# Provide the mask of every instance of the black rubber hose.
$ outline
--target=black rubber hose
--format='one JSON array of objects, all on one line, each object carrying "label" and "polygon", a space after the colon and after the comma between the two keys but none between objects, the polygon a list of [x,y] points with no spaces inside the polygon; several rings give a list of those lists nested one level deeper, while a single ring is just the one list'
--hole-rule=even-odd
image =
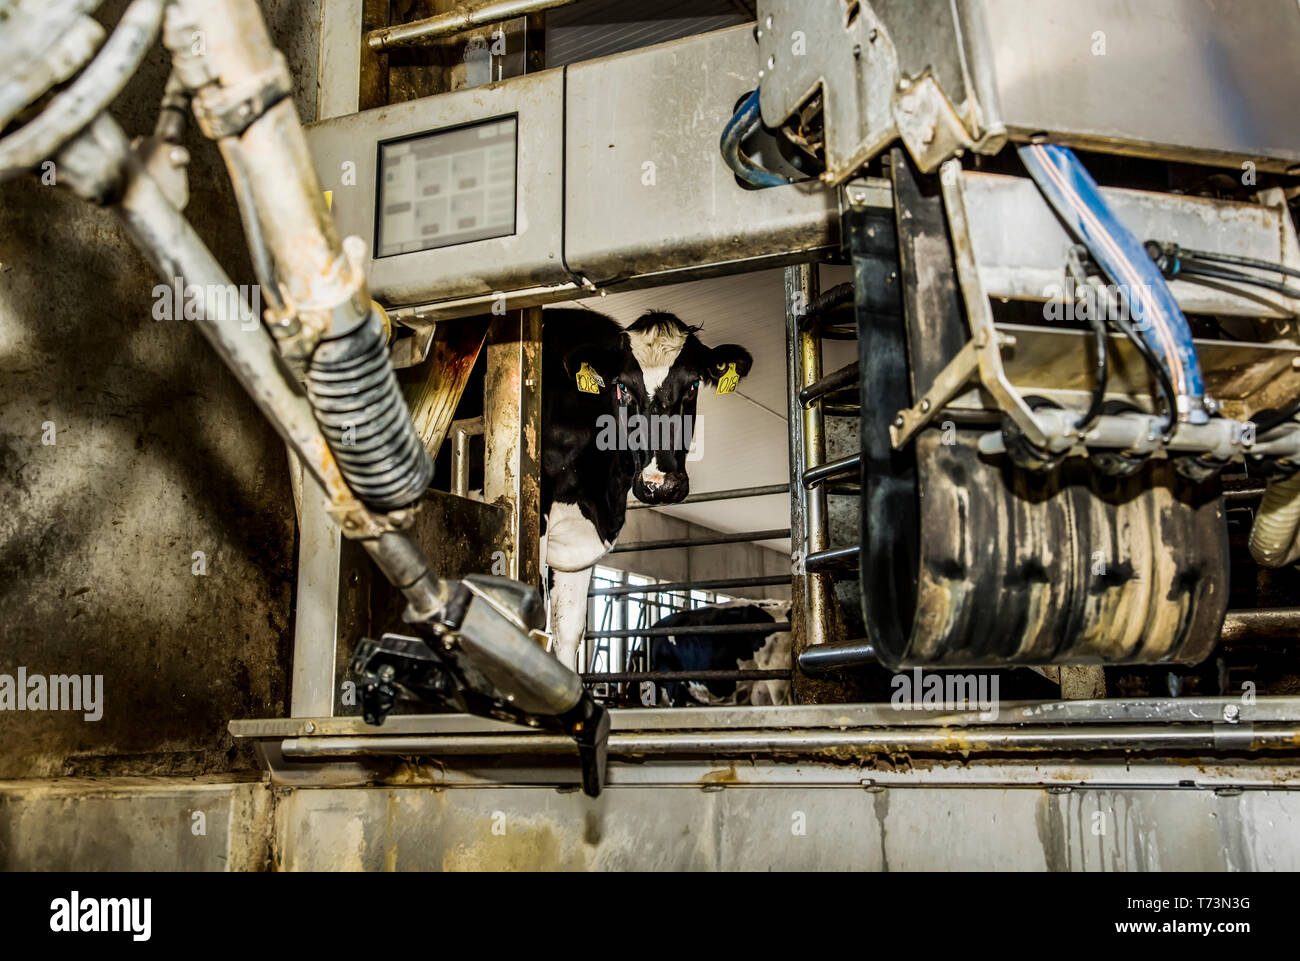
[{"label": "black rubber hose", "polygon": [[305,386],[319,425],[347,483],[362,502],[374,510],[385,512],[408,506],[423,496],[433,476],[433,463],[414,426],[391,365],[383,325],[377,313],[372,312],[361,326],[342,336],[321,342],[312,354]]}]

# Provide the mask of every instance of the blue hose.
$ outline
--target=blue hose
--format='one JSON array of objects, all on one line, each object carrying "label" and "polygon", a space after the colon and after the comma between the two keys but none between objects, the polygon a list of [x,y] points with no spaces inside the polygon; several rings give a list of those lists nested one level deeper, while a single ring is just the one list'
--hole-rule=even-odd
[{"label": "blue hose", "polygon": [[726,163],[740,179],[756,187],[762,188],[787,185],[789,181],[784,177],[757,165],[744,154],[741,145],[743,140],[761,125],[759,94],[757,88],[744,100],[735,114],[724,128],[720,143],[721,152]]},{"label": "blue hose", "polygon": [[1092,257],[1129,305],[1137,333],[1167,370],[1174,389],[1178,420],[1202,424],[1209,418],[1204,405],[1204,383],[1190,327],[1160,271],[1136,236],[1119,221],[1102,197],[1096,183],[1071,150],[1057,145],[1026,145],[1018,149],[1021,160],[1068,230],[1086,246]]}]

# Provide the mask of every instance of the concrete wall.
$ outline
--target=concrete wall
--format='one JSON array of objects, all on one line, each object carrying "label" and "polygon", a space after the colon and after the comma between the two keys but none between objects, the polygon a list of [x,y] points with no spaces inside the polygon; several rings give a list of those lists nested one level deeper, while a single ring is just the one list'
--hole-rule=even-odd
[{"label": "concrete wall", "polygon": [[[0,185],[0,610],[0,673],[103,675],[104,717],[92,723],[73,713],[0,713],[0,778],[69,774],[214,772],[254,767],[224,732],[229,718],[283,713],[290,646],[295,536],[284,448],[191,323],[153,319],[153,273],[110,217],[59,188],[26,178]],[[192,127],[189,217],[238,284],[252,283],[232,194],[215,149]],[[306,120],[315,116],[319,2],[265,0],[273,35],[290,60],[299,114]],[[130,135],[151,133],[170,60],[159,43],[112,111]],[[105,23],[116,22],[127,2],[112,0],[100,12]],[[195,575],[195,552],[202,552],[207,574]]]}]

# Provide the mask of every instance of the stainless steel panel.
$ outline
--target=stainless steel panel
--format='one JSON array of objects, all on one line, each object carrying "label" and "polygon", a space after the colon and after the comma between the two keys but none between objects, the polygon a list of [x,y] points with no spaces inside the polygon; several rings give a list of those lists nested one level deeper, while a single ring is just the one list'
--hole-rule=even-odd
[{"label": "stainless steel panel", "polygon": [[[967,172],[963,176],[972,242],[982,282],[990,297],[1023,300],[1060,299],[1065,283],[1066,254],[1074,242],[1031,179]],[[1279,195],[1277,207],[1116,188],[1102,188],[1102,193],[1120,220],[1142,240],[1172,241],[1189,248],[1249,256],[1300,268],[1294,227]],[[1170,286],[1181,307],[1187,312],[1256,317],[1291,317],[1300,306],[1266,290],[1242,295],[1223,288],[1174,280]]]},{"label": "stainless steel panel", "polygon": [[758,86],[757,49],[750,26],[741,26],[568,67],[566,118],[566,196],[565,257],[570,268],[600,285],[632,277],[660,276],[662,283],[688,279],[680,270],[730,263],[732,271],[793,261],[836,243],[838,210],[836,194],[817,182],[758,190],[742,189],[720,155],[719,138],[740,97]]},{"label": "stainless steel panel", "polygon": [[1002,118],[1013,137],[1023,138],[1045,130],[1053,142],[1120,153],[1235,166],[1249,159],[1260,169],[1280,171],[1300,162],[1300,125],[1295,124],[1296,88],[1293,66],[1300,61],[1300,6],[1292,0],[1252,0],[1244,3],[1221,0],[1057,0],[981,0]]},{"label": "stainless steel panel", "polygon": [[331,119],[307,128],[308,141],[323,188],[332,192],[332,210],[341,233],[359,235],[371,246],[375,241],[376,178],[379,142],[495,118],[518,115],[518,138],[515,233],[509,236],[389,257],[371,258],[366,268],[372,294],[388,307],[431,301],[484,295],[541,285],[559,285],[569,281],[561,251],[563,148],[561,141],[564,85],[563,71],[554,70]]}]

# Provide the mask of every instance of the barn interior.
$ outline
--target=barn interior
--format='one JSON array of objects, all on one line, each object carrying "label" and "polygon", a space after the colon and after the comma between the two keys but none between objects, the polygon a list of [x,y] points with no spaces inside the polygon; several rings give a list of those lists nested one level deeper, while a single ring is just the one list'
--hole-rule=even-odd
[{"label": "barn interior", "polygon": [[[0,0],[0,812],[0,866],[6,870],[1300,870],[1300,242],[1300,133],[1284,65],[1300,58],[1300,6],[1274,0],[1228,11],[1213,0],[659,0]],[[587,311],[629,326],[650,312],[673,314],[706,346],[741,345],[753,361],[702,373],[683,440],[687,495],[650,504],[613,476],[547,460],[546,402],[585,384],[542,380],[546,319]],[[576,666],[558,656],[556,513],[550,469],[616,505],[621,524],[589,564]],[[642,478],[654,452],[617,443]]]}]

